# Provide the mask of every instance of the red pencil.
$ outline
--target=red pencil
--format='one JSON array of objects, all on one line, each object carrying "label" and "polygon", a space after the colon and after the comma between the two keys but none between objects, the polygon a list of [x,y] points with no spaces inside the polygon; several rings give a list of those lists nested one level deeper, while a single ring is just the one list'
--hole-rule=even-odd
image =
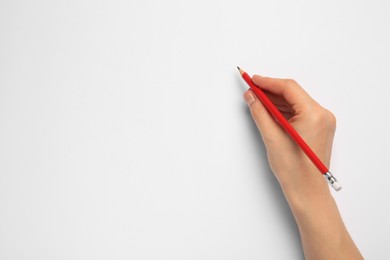
[{"label": "red pencil", "polygon": [[328,181],[331,186],[337,191],[341,190],[341,186],[337,180],[331,173],[328,169],[324,164],[296,131],[287,120],[276,107],[262,90],[254,84],[250,76],[243,70],[237,67],[242,77],[247,83],[251,89],[268,110],[274,117],[284,129],[304,152],[313,163]]}]

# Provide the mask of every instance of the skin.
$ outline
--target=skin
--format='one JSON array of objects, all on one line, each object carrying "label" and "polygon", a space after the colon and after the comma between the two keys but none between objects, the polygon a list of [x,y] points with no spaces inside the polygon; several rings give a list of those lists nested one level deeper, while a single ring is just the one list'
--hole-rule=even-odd
[{"label": "skin", "polygon": [[[343,222],[335,201],[330,192],[329,186],[318,170],[302,151],[273,118],[256,96],[253,91],[247,90],[244,94],[244,98],[247,103],[264,142],[270,167],[279,182],[296,221],[300,233],[305,259],[313,259],[317,260],[326,259],[364,259],[349,234]],[[334,115],[329,111],[321,106],[305,92],[303,88],[293,80],[272,78],[255,75],[251,79],[258,87],[262,89],[322,161],[329,167],[333,140],[336,127],[336,120]]]}]

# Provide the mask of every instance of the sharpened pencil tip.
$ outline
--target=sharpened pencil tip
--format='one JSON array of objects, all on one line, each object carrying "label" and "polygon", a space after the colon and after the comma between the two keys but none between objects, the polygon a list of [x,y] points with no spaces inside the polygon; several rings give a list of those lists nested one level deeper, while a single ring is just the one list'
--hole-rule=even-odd
[{"label": "sharpened pencil tip", "polygon": [[239,71],[241,75],[245,73],[245,71],[244,71],[239,67],[237,65],[238,73]]}]

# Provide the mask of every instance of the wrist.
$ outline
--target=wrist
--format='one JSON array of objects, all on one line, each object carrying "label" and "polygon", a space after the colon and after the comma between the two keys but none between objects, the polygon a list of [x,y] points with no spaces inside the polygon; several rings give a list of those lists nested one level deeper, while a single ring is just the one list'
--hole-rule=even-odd
[{"label": "wrist", "polygon": [[294,191],[288,190],[283,189],[284,194],[287,201],[295,217],[299,216],[303,213],[319,207],[319,206],[332,204],[334,200],[332,196],[328,187],[324,187],[326,188],[316,190],[310,189],[300,189],[299,191],[295,190]]},{"label": "wrist", "polygon": [[322,201],[328,201],[333,199],[327,182],[322,175],[316,170],[306,172],[302,172],[298,174],[291,173],[282,175],[283,176],[291,176],[287,179],[278,178],[280,184],[286,199],[290,206],[292,210],[297,210],[299,211],[309,206],[314,205],[314,206]]}]

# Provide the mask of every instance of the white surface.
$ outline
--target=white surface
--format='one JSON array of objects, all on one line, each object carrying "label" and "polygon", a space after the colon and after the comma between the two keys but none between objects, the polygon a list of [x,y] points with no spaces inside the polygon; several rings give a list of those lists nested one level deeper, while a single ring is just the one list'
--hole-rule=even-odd
[{"label": "white surface", "polygon": [[389,259],[390,180],[388,167],[389,153],[389,74],[390,70],[389,5],[387,1],[130,1],[2,1],[0,5],[0,259],[299,259],[303,258],[296,226],[277,183],[268,168],[263,145],[242,98],[245,87],[236,70],[236,64],[250,72],[269,76],[294,78],[320,103],[334,112],[338,120],[331,171],[343,184],[343,190],[334,194],[352,236],[367,259]]}]

